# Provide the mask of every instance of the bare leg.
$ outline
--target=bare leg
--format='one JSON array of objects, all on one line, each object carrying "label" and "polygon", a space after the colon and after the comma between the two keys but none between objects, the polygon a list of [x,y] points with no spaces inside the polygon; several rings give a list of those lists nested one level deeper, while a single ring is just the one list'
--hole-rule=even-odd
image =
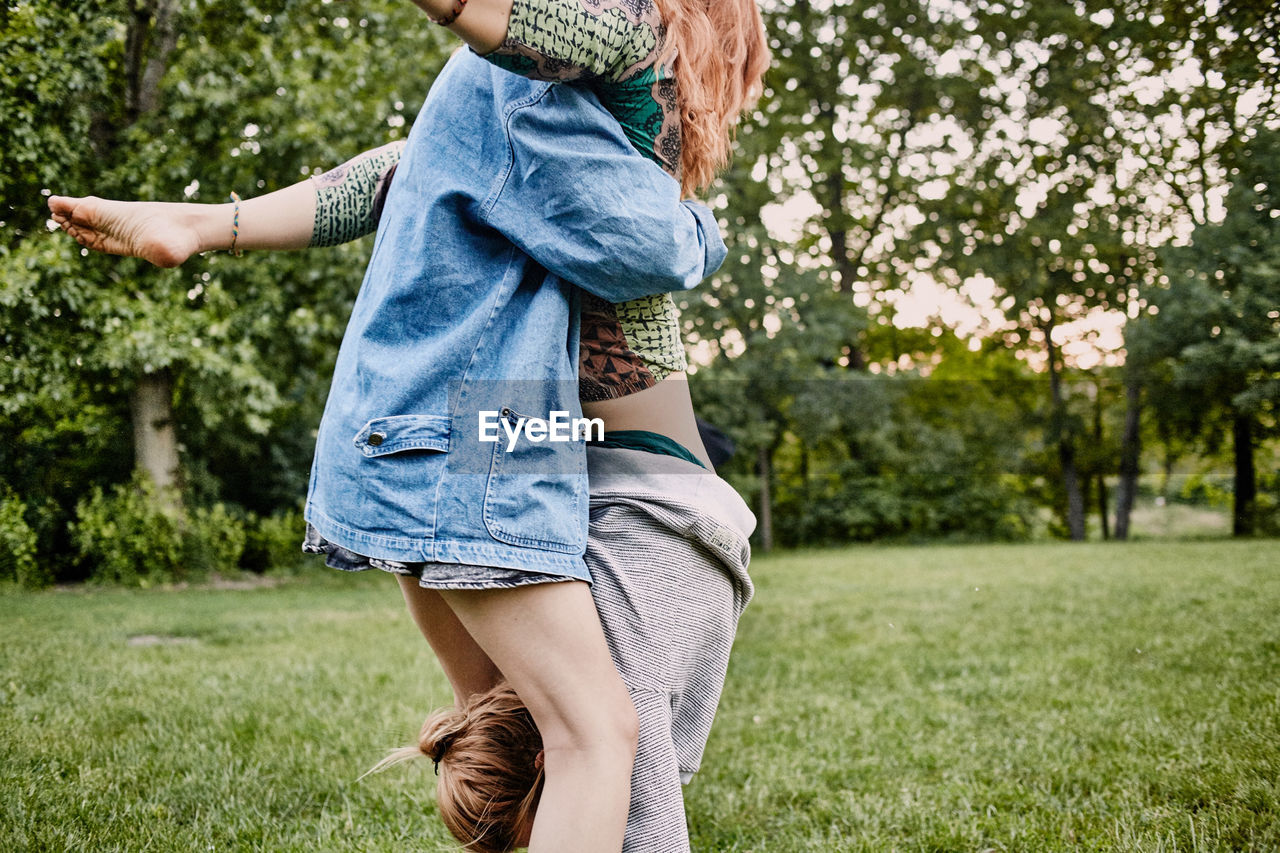
[{"label": "bare leg", "polygon": [[[53,196],[48,202],[52,220],[84,247],[100,252],[141,258],[161,267],[176,267],[198,252],[231,249],[236,205],[214,204],[115,201],[91,196],[78,198]],[[234,245],[239,249],[296,249],[309,247],[314,231],[318,187],[309,179],[274,192],[240,202],[239,232]],[[377,155],[381,149],[362,154],[350,162]]]},{"label": "bare leg", "polygon": [[53,196],[49,201],[52,219],[83,246],[95,251],[141,258],[161,267],[176,267],[203,249],[200,216],[225,220],[223,226],[230,237],[232,210],[226,205],[225,215],[220,206],[153,202],[121,202],[94,197],[72,198]]},{"label": "bare leg", "polygon": [[471,695],[489,690],[501,680],[502,674],[463,626],[437,590],[422,588],[415,578],[400,576],[398,580],[410,614],[435,653],[453,689],[456,705],[461,706]]},{"label": "bare leg", "polygon": [[471,635],[504,674],[529,709],[544,741],[546,780],[530,839],[530,853],[616,853],[621,849],[627,816],[638,725],[635,709],[611,659],[587,584],[580,582],[562,582],[486,591],[441,591],[442,596]]}]

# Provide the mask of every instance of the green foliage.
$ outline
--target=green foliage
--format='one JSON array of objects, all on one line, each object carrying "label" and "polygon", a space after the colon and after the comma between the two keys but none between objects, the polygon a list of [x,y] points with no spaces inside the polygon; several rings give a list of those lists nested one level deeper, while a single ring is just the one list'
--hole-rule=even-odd
[{"label": "green foliage", "polygon": [[1256,509],[1257,535],[1270,537],[1280,537],[1280,467],[1260,475]]},{"label": "green foliage", "polygon": [[[1027,538],[1031,531],[1031,511],[1019,473],[1024,448],[1004,440],[1010,433],[1021,434],[1018,412],[1001,409],[995,402],[997,390],[972,383],[953,383],[906,378],[855,383],[856,391],[848,396],[849,405],[837,405],[838,422],[827,436],[808,435],[808,458],[798,482],[786,479],[777,507],[777,519],[786,532],[779,540],[785,544],[810,544],[890,538],[1000,540]],[[800,400],[791,413],[808,425],[813,423],[812,407],[831,405],[830,392]],[[787,463],[786,454],[780,454],[779,468]]]},{"label": "green foliage", "polygon": [[36,532],[26,523],[26,504],[6,486],[0,485],[0,581],[12,581],[21,586],[32,587],[42,586],[49,582],[50,576],[38,558]]},{"label": "green foliage", "polygon": [[244,521],[241,514],[221,503],[206,507],[198,507],[189,512],[184,535],[187,568],[194,577],[205,577],[214,572],[233,573],[239,565],[246,546],[247,536]]},{"label": "green foliage", "polygon": [[1165,281],[1149,290],[1150,313],[1132,324],[1127,335],[1136,366],[1147,380],[1149,405],[1169,435],[1216,455],[1230,441],[1236,471],[1235,530],[1239,535],[1254,531],[1271,512],[1265,490],[1254,494],[1254,453],[1267,439],[1280,435],[1280,189],[1280,128],[1256,127],[1241,141],[1222,222],[1202,224],[1193,231],[1190,244],[1165,250]]},{"label": "green foliage", "polygon": [[305,532],[305,522],[300,511],[293,510],[272,515],[252,518],[247,529],[247,538],[240,566],[250,571],[288,574],[298,570],[305,558],[301,551],[301,545]]},{"label": "green foliage", "polygon": [[[1061,440],[1086,484],[1114,470],[1117,396],[1105,371],[1082,374],[1060,350],[1074,321],[1105,309],[1140,317],[1147,298],[1162,312],[1133,324],[1133,366],[1148,371],[1153,429],[1163,444],[1217,451],[1233,407],[1251,414],[1260,444],[1275,436],[1277,384],[1273,293],[1280,240],[1265,210],[1279,165],[1258,130],[1276,126],[1274,19],[1256,3],[1180,4],[1159,0],[960,4],[842,0],[826,3],[762,3],[775,59],[759,107],[739,129],[735,162],[711,193],[731,251],[713,285],[681,296],[687,339],[702,363],[694,387],[702,414],[731,431],[741,451],[727,473],[758,501],[763,459],[771,466],[780,542],[899,536],[1024,536],[1029,502],[1068,515]],[[30,0],[0,5],[0,287],[0,477],[22,495],[43,570],[59,580],[81,580],[91,561],[76,562],[67,526],[87,491],[111,495],[131,470],[129,396],[144,378],[162,372],[173,378],[173,417],[193,506],[226,504],[249,519],[271,519],[301,495],[334,358],[369,245],[301,253],[195,258],[177,271],[88,254],[45,228],[47,192],[209,202],[276,189],[403,134],[455,40],[402,0],[230,2]],[[968,298],[974,281],[992,284],[976,354],[935,315],[925,328],[900,328],[903,295],[923,281]],[[285,560],[287,518],[250,524],[244,564],[259,571]],[[872,369],[917,377],[898,389],[829,388]],[[1212,200],[1226,179],[1233,184],[1228,221],[1211,225]],[[1057,398],[1017,358],[1059,372]],[[1193,249],[1160,254],[1159,247],[1198,224]]]},{"label": "green foliage", "polygon": [[[775,61],[759,111],[739,134],[739,161],[723,181],[722,220],[731,231],[731,251],[712,293],[693,294],[686,312],[691,341],[714,361],[699,376],[752,383],[739,408],[724,408],[738,422],[747,455],[775,450],[789,429],[787,383],[767,379],[772,371],[800,380],[873,364],[885,370],[946,357],[941,315],[919,330],[898,328],[900,299],[917,284],[944,285],[964,297],[975,283],[995,289],[981,334],[1061,381],[1038,386],[1046,401],[1021,429],[1041,432],[1033,473],[1047,482],[1037,496],[1081,530],[1090,481],[1115,468],[1116,446],[1094,429],[1091,387],[1100,381],[1073,368],[1069,345],[1097,334],[1071,325],[1102,312],[1135,316],[1160,269],[1159,247],[1205,215],[1249,123],[1277,121],[1273,19],[1250,4],[1225,4],[1217,15],[1203,5],[1144,0],[1132,3],[949,4],[847,0],[833,3],[764,3]],[[781,210],[801,212],[793,234],[764,227]],[[871,517],[904,517],[887,499]],[[1120,398],[1108,390],[1099,406],[1116,407]],[[780,502],[811,500],[807,494],[779,494]],[[839,516],[839,506],[812,511]]]},{"label": "green foliage", "polygon": [[163,510],[151,496],[152,486],[143,479],[131,484],[115,486],[109,493],[97,487],[76,507],[76,520],[72,528],[74,542],[82,559],[90,563],[93,580],[143,586],[173,581],[187,576],[181,518]]},{"label": "green foliage", "polygon": [[96,487],[76,508],[76,520],[72,526],[73,540],[81,559],[89,566],[89,577],[92,581],[146,587],[174,582],[204,580],[212,573],[236,571],[247,541],[243,521],[222,504],[187,510],[168,508],[155,496],[155,487],[145,478],[137,476],[132,483],[116,486],[108,492]]},{"label": "green foliage", "polygon": [[[164,371],[174,377],[173,417],[184,452],[182,463],[200,487],[199,503],[233,500],[249,511],[268,514],[297,500],[311,455],[311,431],[319,418],[334,357],[369,249],[367,242],[323,251],[195,258],[178,270],[156,270],[134,260],[88,255],[63,235],[45,231],[47,193],[221,203],[232,188],[246,196],[282,187],[402,135],[454,42],[448,33],[426,24],[421,11],[399,0],[382,0],[337,6],[305,0],[273,0],[249,5],[220,0],[192,4],[163,0],[100,3],[36,1],[0,6],[0,120],[7,132],[0,163],[0,474],[26,497],[43,558],[62,580],[81,578],[66,531],[78,500],[94,486],[107,491],[130,476],[129,396],[143,376]],[[83,449],[83,453],[50,452],[60,441]]]},{"label": "green foliage", "polygon": [[1167,286],[1151,290],[1151,305],[1158,311],[1135,330],[1150,361],[1163,357],[1171,369],[1169,379],[1177,389],[1189,391],[1203,401],[1198,408],[1202,418],[1211,417],[1213,406],[1250,415],[1272,426],[1280,403],[1280,182],[1280,130],[1259,129],[1243,150],[1226,203],[1226,216],[1223,222],[1197,227],[1188,246],[1167,250]]},{"label": "green foliage", "polygon": [[[914,372],[861,376],[833,368],[824,379],[763,371],[747,380],[727,379],[719,364],[693,385],[697,410],[735,439],[739,451],[722,473],[759,508],[761,484],[759,462],[762,451],[770,459],[775,534],[778,545],[801,545],[891,539],[1023,539],[1034,533],[1030,460],[1039,447],[1034,440],[1042,383],[1010,354],[996,349],[974,353],[950,335],[940,346],[946,353],[926,377]],[[734,360],[735,369],[754,360]]]}]

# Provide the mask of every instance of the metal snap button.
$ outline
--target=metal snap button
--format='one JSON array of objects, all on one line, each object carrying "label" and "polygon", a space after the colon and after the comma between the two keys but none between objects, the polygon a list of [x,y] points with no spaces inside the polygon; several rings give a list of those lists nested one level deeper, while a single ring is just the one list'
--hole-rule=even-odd
[{"label": "metal snap button", "polygon": [[385,435],[380,433],[371,433],[367,440],[368,445],[376,447],[381,445],[385,439]]}]

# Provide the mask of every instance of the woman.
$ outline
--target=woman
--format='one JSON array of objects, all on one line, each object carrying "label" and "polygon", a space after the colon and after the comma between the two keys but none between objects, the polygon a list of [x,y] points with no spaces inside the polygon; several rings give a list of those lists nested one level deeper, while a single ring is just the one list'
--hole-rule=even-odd
[{"label": "woman", "polygon": [[[592,593],[615,662],[630,691],[641,725],[624,850],[640,853],[679,853],[690,850],[681,791],[698,770],[718,703],[737,622],[752,593],[747,539],[755,522],[748,508],[726,483],[685,460],[622,447],[609,447],[607,441],[588,448],[591,480],[591,529],[586,559],[593,578]],[[506,853],[528,837],[528,815],[538,805],[542,782],[539,734],[523,703],[509,686],[502,684],[458,707],[440,711],[427,718],[416,746],[393,752],[380,766],[425,755],[436,763],[438,808],[445,823],[466,849],[487,853]]]},{"label": "woman", "polygon": [[[163,265],[178,263],[193,251],[214,247],[243,248],[282,248],[300,245],[297,211],[314,208],[308,242],[334,242],[351,234],[350,224],[331,221],[324,202],[348,193],[365,198],[398,152],[384,148],[322,179],[318,188],[305,184],[239,206],[233,211],[206,208],[196,217],[190,209],[176,216],[173,208],[116,207],[116,203],[54,199],[51,204],[56,216],[84,243],[100,249],[140,255]],[[636,92],[670,92],[656,63],[632,62],[610,74],[604,65],[565,67],[568,57],[549,54],[555,48],[541,40],[530,20],[547,20],[550,14],[573,12],[562,3],[551,12],[525,3],[506,9],[508,29],[522,34],[522,39],[510,38],[489,59],[511,68],[530,61],[534,65],[519,69],[532,76],[549,76],[544,70],[551,66],[560,77],[590,77],[602,100],[618,117],[648,116],[648,122],[632,121],[627,138],[673,173],[687,162],[686,180],[705,181],[727,146],[728,116],[735,117],[762,69],[763,43],[759,38],[737,87],[727,86],[738,103],[713,114],[710,123],[720,122],[721,148],[703,146],[698,158],[689,156],[697,148],[673,146],[675,116],[637,98]],[[585,359],[580,383],[586,395],[606,399],[585,408],[587,414],[603,417],[610,429],[644,430],[648,436],[663,435],[693,449],[687,458],[704,457],[681,374],[665,369],[673,364],[671,347],[618,346],[625,339],[626,329],[646,331],[643,324],[624,325],[625,310],[616,311],[603,301],[584,315],[583,328],[597,330],[584,336]],[[460,704],[470,695],[487,691],[509,667],[494,663],[493,649],[509,659],[516,650],[495,641],[493,634],[502,634],[492,619],[476,613],[456,590],[423,575],[423,565],[345,548],[322,534],[312,534],[312,547],[329,551],[331,560],[355,567],[371,563],[402,574],[401,583],[412,614],[440,657]],[[553,787],[557,752],[555,726],[551,732],[538,720],[547,749],[548,788],[543,793],[532,840],[537,847],[544,812],[555,799]],[[489,4],[476,0],[452,22],[454,28],[481,50],[493,46],[476,37],[488,19],[474,13],[492,11]],[[646,299],[636,305],[641,314],[658,319],[657,329],[674,327],[676,318],[669,299]],[[647,28],[656,36],[660,30],[651,12],[642,7],[640,16],[626,19],[633,25],[630,33]],[[241,220],[229,246],[225,246],[225,218],[228,212]],[[700,25],[704,32],[710,20],[704,9],[702,16],[686,14],[680,21],[695,20],[687,30],[696,34]],[[493,587],[512,582],[510,578],[490,575],[476,581]],[[707,125],[707,117],[682,103],[693,124]],[[517,688],[537,718],[548,714]],[[363,450],[370,451],[375,432],[366,432]],[[498,613],[519,613],[525,605],[498,609]],[[683,353],[677,343],[675,365],[682,368]],[[657,40],[643,57],[657,58]],[[633,434],[625,440],[647,442],[646,434]],[[753,6],[746,20],[759,23]],[[593,345],[598,356],[593,370],[590,356]],[[574,849],[587,849],[576,839],[569,844]],[[662,344],[663,333],[646,338]],[[673,374],[667,382],[658,382],[665,371]],[[580,803],[574,820],[584,821]],[[646,148],[644,127],[652,132]],[[623,396],[650,388],[638,397]],[[722,76],[728,64],[721,61]],[[480,597],[495,598],[491,591]],[[567,605],[560,615],[571,613]]]},{"label": "woman", "polygon": [[[746,570],[754,518],[734,490],[658,432],[613,431],[588,448],[591,514],[586,561],[593,581],[591,592],[615,664],[637,709],[640,727],[624,850],[645,853],[689,850],[680,788],[698,768],[720,692],[737,621],[753,592]],[[439,811],[456,838],[478,850],[507,850],[530,834],[529,816],[538,805],[542,787],[542,739],[525,706],[501,677],[481,650],[473,655],[440,655],[456,693],[456,709],[431,716],[416,747],[398,757],[425,755],[437,761]],[[362,208],[372,220],[377,188],[400,143],[361,156],[322,177],[245,203],[247,225],[240,235],[248,246],[288,248],[355,236],[342,212]],[[187,259],[192,248],[225,249],[231,245],[215,206],[113,202],[56,198],[50,202],[56,216],[88,246],[172,264]],[[399,573],[410,603],[435,591],[416,592],[412,568],[379,561],[378,566]],[[329,553],[330,564],[355,569],[369,566],[353,556]],[[418,609],[425,633],[440,628]],[[651,391],[623,398],[642,402]],[[464,653],[475,644],[463,637]]]}]

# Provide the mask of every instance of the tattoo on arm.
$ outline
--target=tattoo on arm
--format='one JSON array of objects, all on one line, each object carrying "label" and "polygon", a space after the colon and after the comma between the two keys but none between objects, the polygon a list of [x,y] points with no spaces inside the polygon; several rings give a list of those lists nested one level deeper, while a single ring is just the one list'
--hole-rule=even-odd
[{"label": "tattoo on arm", "polygon": [[614,305],[616,314],[631,348],[658,381],[674,372],[686,370],[688,365],[681,335],[679,311],[670,294],[661,294]]}]

